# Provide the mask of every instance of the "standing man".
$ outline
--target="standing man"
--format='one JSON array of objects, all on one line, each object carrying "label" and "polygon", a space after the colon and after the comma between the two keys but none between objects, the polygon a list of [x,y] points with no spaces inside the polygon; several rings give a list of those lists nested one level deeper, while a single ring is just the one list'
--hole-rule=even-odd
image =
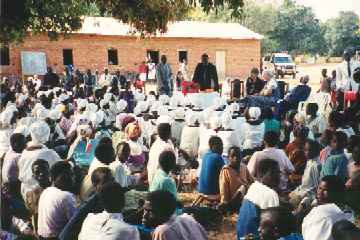
[{"label": "standing man", "polygon": [[173,89],[172,74],[170,65],[167,63],[167,59],[165,55],[162,55],[161,57],[161,61],[158,65],[156,69],[156,74],[157,86],[159,95],[165,94],[169,96],[170,96]]},{"label": "standing man", "polygon": [[105,68],[104,71],[104,73],[100,75],[99,83],[100,87],[105,87],[105,86],[107,87],[111,85],[112,76],[111,75],[109,72],[108,68]]},{"label": "standing man", "polygon": [[92,95],[93,91],[93,88],[95,84],[95,79],[94,74],[93,76],[90,69],[88,69],[84,77],[85,89],[85,93],[87,97],[91,95]]},{"label": "standing man", "polygon": [[55,73],[53,71],[51,67],[48,67],[47,69],[47,73],[45,74],[43,82],[43,86],[48,88],[51,89],[55,87],[59,87],[60,83],[60,81],[59,76]]},{"label": "standing man", "polygon": [[208,59],[210,58],[208,56],[205,52],[202,56],[201,61],[196,67],[193,78],[193,82],[197,83],[199,86],[201,91],[207,92],[218,91],[219,89],[218,77],[216,68],[211,62],[210,64]]},{"label": "standing man", "polygon": [[357,92],[359,87],[359,84],[354,81],[353,77],[353,73],[356,68],[360,66],[360,63],[352,59],[354,55],[354,50],[351,48],[347,48],[346,50],[345,48],[343,55],[344,61],[337,66],[336,71],[336,88],[337,96],[338,108],[342,110],[344,106],[344,96],[345,92],[349,91],[353,91]]}]

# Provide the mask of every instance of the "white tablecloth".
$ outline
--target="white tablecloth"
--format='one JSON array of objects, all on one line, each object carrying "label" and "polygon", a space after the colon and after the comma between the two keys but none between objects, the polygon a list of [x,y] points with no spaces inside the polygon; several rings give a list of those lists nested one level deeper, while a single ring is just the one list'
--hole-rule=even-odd
[{"label": "white tablecloth", "polygon": [[[202,106],[203,110],[204,109],[209,107],[214,104],[213,103],[214,99],[216,99],[220,96],[219,93],[215,92],[211,92],[213,93],[189,93],[186,95],[190,97],[190,99],[198,98],[199,99],[200,99]],[[194,100],[191,100],[191,101],[192,102]]]}]

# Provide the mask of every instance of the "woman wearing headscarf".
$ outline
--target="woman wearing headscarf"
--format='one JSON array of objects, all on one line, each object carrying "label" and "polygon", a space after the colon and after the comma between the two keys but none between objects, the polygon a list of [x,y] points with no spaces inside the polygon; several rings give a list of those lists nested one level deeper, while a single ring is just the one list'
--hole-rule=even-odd
[{"label": "woman wearing headscarf", "polygon": [[14,124],[16,120],[16,118],[14,114],[16,110],[13,110],[8,107],[0,114],[0,157],[2,157],[10,148],[10,137],[12,134],[14,130]]},{"label": "woman wearing headscarf", "polygon": [[235,132],[232,126],[232,117],[230,112],[226,112],[222,114],[221,123],[221,128],[218,132],[217,134],[221,139],[223,143],[223,156],[227,157],[230,147],[240,147],[240,145],[238,137]]},{"label": "woman wearing headscarf", "polygon": [[262,141],[264,136],[265,130],[265,126],[263,122],[262,122],[260,118],[261,114],[261,109],[258,107],[250,107],[246,115],[247,122],[243,125],[242,147],[243,147],[245,155],[249,155],[257,150],[262,147]]},{"label": "woman wearing headscarf", "polygon": [[138,141],[140,136],[141,136],[141,131],[140,127],[137,122],[130,122],[125,129],[125,135],[128,143],[130,147],[130,155],[127,161],[130,170],[133,172],[141,171],[144,167],[145,159],[144,149],[145,150],[144,146]]},{"label": "woman wearing headscarf", "polygon": [[43,159],[49,163],[50,168],[56,162],[61,160],[58,154],[53,150],[48,148],[44,145],[49,139],[50,133],[50,129],[48,125],[43,121],[39,120],[31,125],[30,128],[31,142],[28,143],[26,148],[23,152],[18,162],[19,170],[19,179],[22,183],[21,187],[21,191],[24,197],[25,197],[27,191],[31,190],[35,187],[37,183],[33,177],[32,171],[31,167],[33,162],[38,159]]}]

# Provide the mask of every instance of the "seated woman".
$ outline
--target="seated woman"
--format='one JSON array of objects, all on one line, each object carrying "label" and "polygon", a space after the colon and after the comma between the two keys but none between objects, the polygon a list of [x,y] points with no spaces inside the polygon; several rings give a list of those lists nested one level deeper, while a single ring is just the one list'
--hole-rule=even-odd
[{"label": "seated woman", "polygon": [[232,146],[240,147],[240,144],[238,136],[237,136],[235,131],[232,126],[232,120],[233,120],[230,112],[224,112],[222,116],[221,122],[222,128],[217,132],[217,136],[221,138],[223,143],[223,156],[227,158],[229,151]]},{"label": "seated woman", "polygon": [[198,151],[199,145],[200,134],[199,133],[199,116],[200,115],[195,112],[189,112],[186,116],[185,120],[186,124],[183,129],[182,132],[180,143],[180,149],[182,149],[187,152],[190,158],[192,159],[196,159]]},{"label": "seated woman", "polygon": [[304,151],[306,140],[308,136],[309,130],[308,128],[302,125],[297,125],[293,131],[295,137],[294,141],[293,141],[287,145],[285,151],[289,159],[295,167],[295,171],[289,176],[290,182],[293,187],[299,185],[301,182],[302,175],[303,175],[306,164],[305,151]]},{"label": "seated woman", "polygon": [[100,140],[94,139],[93,135],[93,131],[90,126],[91,125],[79,125],[77,128],[77,137],[70,147],[69,150],[68,155],[68,159],[73,158],[76,164],[82,167],[89,167],[91,164],[95,156],[95,150]]},{"label": "seated woman", "polygon": [[130,155],[128,160],[127,161],[127,165],[128,165],[131,172],[137,172],[141,171],[144,167],[145,159],[145,155],[144,153],[145,147],[138,141],[140,136],[141,136],[141,132],[140,127],[137,122],[133,122],[128,124],[125,130],[125,134],[127,139],[127,143],[129,144],[130,148]]},{"label": "seated woman", "polygon": [[224,166],[220,173],[219,181],[220,193],[220,200],[226,210],[231,211],[238,211],[241,204],[242,197],[245,195],[246,190],[250,185],[253,181],[253,179],[246,166],[241,163],[241,151],[239,147],[231,147],[228,152],[229,164]]},{"label": "seated woman", "polygon": [[319,160],[320,148],[320,144],[313,140],[308,139],[305,144],[305,148],[304,150],[306,158],[306,166],[301,180],[301,184],[293,191],[289,194],[290,202],[293,206],[297,207],[300,202],[306,197],[310,199],[310,201],[314,200],[316,196],[316,192],[320,179],[320,175],[321,165]]},{"label": "seated woman", "polygon": [[263,141],[265,127],[263,122],[260,120],[261,112],[260,108],[256,107],[250,107],[246,115],[247,122],[243,124],[243,134],[241,137],[242,148],[244,149],[244,155],[250,155],[261,148],[262,146],[262,139]]},{"label": "seated woman", "polygon": [[276,134],[280,134],[280,122],[276,119],[274,118],[274,114],[271,108],[266,108],[262,110],[262,117],[264,121],[263,121],[265,125],[265,133],[269,131],[272,131],[278,133]]},{"label": "seated woman", "polygon": [[318,105],[315,103],[308,103],[306,107],[306,116],[307,114],[306,124],[309,128],[310,130],[313,134],[316,139],[317,139],[323,134],[326,129],[327,126],[326,121],[322,116],[318,114]]}]

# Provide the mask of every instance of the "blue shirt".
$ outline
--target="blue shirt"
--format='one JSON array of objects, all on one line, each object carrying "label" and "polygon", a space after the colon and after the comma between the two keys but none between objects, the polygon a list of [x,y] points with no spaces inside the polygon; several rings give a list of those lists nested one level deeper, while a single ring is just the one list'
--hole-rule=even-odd
[{"label": "blue shirt", "polygon": [[177,197],[177,193],[175,181],[167,174],[162,169],[158,169],[156,172],[154,177],[149,188],[150,193],[151,192],[153,191],[162,190],[167,191],[173,194],[175,198]]},{"label": "blue shirt", "polygon": [[309,96],[311,92],[311,88],[310,87],[306,85],[301,84],[297,86],[290,92],[289,96],[289,100],[290,104],[292,104],[296,105],[301,101],[306,101]]},{"label": "blue shirt", "polygon": [[254,203],[247,199],[244,199],[240,208],[237,223],[236,225],[237,237],[239,240],[243,237],[249,234],[253,234],[255,236],[259,236],[258,227],[259,229],[260,215],[260,210]]},{"label": "blue shirt", "polygon": [[290,235],[283,237],[282,237],[278,240],[303,240],[303,239],[302,235],[301,235],[297,233],[291,233]]},{"label": "blue shirt", "polygon": [[198,191],[201,193],[208,195],[215,195],[219,194],[219,178],[220,172],[225,163],[221,155],[217,153],[211,152],[213,151],[208,151],[204,156],[202,160],[202,164],[200,173]]},{"label": "blue shirt", "polygon": [[89,143],[91,146],[90,150],[87,153],[86,150],[87,145],[86,141],[82,140],[80,141],[76,147],[72,156],[77,164],[81,166],[89,166],[94,158],[95,156],[95,150],[97,145],[99,141],[95,139],[91,139]]},{"label": "blue shirt", "polygon": [[330,155],[326,160],[322,168],[321,173],[321,178],[328,175],[337,175],[345,181],[347,179],[348,175],[348,170],[347,168],[348,164],[348,160],[346,156],[343,151],[332,151]]}]

